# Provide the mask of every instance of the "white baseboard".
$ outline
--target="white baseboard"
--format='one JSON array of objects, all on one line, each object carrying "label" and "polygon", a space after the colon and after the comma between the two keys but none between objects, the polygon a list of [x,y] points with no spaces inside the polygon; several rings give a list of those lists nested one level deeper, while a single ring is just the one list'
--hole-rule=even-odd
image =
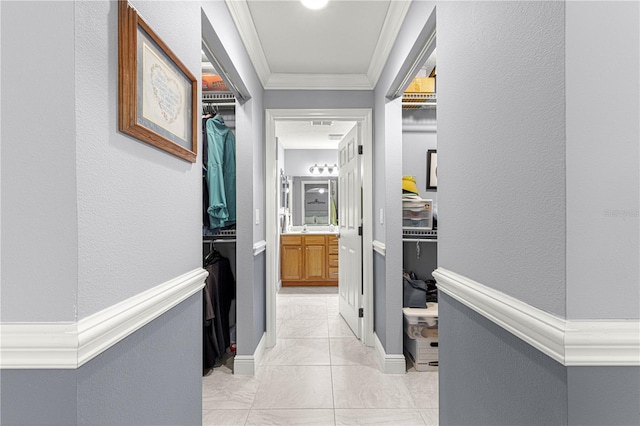
[{"label": "white baseboard", "polygon": [[73,323],[8,323],[0,324],[0,369],[75,369],[83,365],[134,332],[202,289],[207,273],[204,269],[198,268]]},{"label": "white baseboard", "polygon": [[255,375],[257,372],[261,363],[265,348],[266,342],[266,333],[263,333],[259,343],[253,355],[236,355],[234,358],[234,375]]},{"label": "white baseboard", "polygon": [[377,356],[380,363],[382,372],[386,374],[406,374],[406,362],[404,354],[386,354],[386,352],[376,333],[374,331],[374,344]]},{"label": "white baseboard", "polygon": [[601,320],[568,320],[541,310],[522,301],[443,268],[438,268],[433,274],[437,281],[438,289],[531,345],[565,366],[640,366],[640,319]]}]

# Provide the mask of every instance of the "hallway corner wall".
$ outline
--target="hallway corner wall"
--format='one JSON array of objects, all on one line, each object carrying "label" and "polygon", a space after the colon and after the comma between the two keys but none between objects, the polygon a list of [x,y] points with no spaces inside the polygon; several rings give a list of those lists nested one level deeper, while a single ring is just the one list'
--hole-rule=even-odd
[{"label": "hallway corner wall", "polygon": [[236,177],[237,229],[236,256],[238,266],[236,279],[237,335],[237,355],[253,355],[266,328],[266,321],[264,317],[266,273],[261,265],[264,261],[263,255],[254,256],[253,245],[266,239],[265,222],[265,158],[264,91],[252,64],[225,2],[201,2],[202,19],[207,19],[207,30],[213,30],[215,43],[209,46],[216,55],[218,49],[224,50],[224,54],[217,58],[227,70],[233,69],[233,74],[240,78],[248,90],[249,100],[236,102]]},{"label": "hallway corner wall", "polygon": [[[8,340],[30,355],[40,351],[42,365],[4,369],[6,359],[2,361],[2,424],[157,424],[169,418],[174,423],[198,425],[201,421],[201,302],[196,281],[191,283],[191,298],[148,298],[157,288],[190,271],[201,271],[201,162],[187,162],[118,131],[118,1],[49,2],[2,2],[2,142],[2,281],[2,324],[18,323],[26,344],[12,336],[3,343],[3,352]],[[139,14],[195,76],[200,76],[201,60],[199,3],[130,1]],[[43,337],[43,331],[61,325],[68,326],[68,334]],[[135,310],[155,313],[130,321],[128,315]],[[96,314],[116,312],[113,317],[96,319]],[[65,362],[58,362],[58,352],[65,353]],[[110,329],[115,323],[132,328]]]},{"label": "hallway corner wall", "polygon": [[[640,318],[640,212],[640,127],[638,123],[640,114],[640,4],[636,2],[567,2],[567,61],[566,65],[567,79],[566,149],[567,157],[567,317],[571,319],[590,319]],[[593,74],[594,67],[600,67],[603,71]],[[595,25],[600,29],[596,32],[592,31]]]},{"label": "hallway corner wall", "polygon": [[402,140],[402,112],[401,97],[391,100],[385,97],[424,27],[436,25],[432,16],[436,2],[430,1],[413,1],[410,5],[405,20],[374,90],[374,134],[373,213],[373,240],[384,243],[386,249],[384,258],[374,253],[374,281],[375,331],[387,354],[399,355],[403,353],[402,278],[403,249],[402,238],[402,161],[403,157]]}]

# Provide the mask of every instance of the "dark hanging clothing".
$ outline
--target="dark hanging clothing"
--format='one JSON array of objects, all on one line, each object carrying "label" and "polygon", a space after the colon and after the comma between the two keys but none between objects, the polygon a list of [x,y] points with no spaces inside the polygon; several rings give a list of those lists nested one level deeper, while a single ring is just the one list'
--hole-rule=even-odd
[{"label": "dark hanging clothing", "polygon": [[229,260],[220,254],[216,254],[206,263],[205,268],[209,273],[205,284],[203,314],[204,327],[203,334],[203,369],[212,368],[215,364],[226,352],[230,345],[229,313],[232,301],[235,297],[235,282]]}]

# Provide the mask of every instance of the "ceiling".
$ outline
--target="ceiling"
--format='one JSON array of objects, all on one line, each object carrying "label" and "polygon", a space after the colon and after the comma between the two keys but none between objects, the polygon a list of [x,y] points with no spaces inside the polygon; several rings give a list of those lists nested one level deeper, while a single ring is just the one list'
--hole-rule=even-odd
[{"label": "ceiling", "polygon": [[356,123],[352,121],[339,121],[317,120],[314,122],[310,120],[308,121],[277,121],[275,131],[278,142],[284,149],[337,149],[340,140]]},{"label": "ceiling", "polygon": [[[409,7],[411,0],[330,0],[326,7],[319,10],[306,9],[299,0],[225,0],[228,8],[263,87],[268,90],[373,90],[379,78]],[[345,135],[356,123],[333,121],[331,125],[314,126],[310,121],[277,121],[276,136],[284,149],[337,149],[339,139],[334,135]]]},{"label": "ceiling", "polygon": [[265,89],[372,90],[377,82],[407,12],[410,1],[398,0],[330,0],[327,6],[319,10],[309,10],[296,0],[226,0],[227,5],[256,71]]}]

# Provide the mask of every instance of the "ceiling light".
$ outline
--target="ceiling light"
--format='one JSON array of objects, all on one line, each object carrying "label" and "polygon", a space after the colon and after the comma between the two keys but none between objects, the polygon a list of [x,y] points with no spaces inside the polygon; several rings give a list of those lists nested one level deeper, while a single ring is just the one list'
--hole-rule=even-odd
[{"label": "ceiling light", "polygon": [[309,9],[314,10],[318,10],[323,8],[327,5],[328,1],[329,0],[301,0],[302,4]]}]

